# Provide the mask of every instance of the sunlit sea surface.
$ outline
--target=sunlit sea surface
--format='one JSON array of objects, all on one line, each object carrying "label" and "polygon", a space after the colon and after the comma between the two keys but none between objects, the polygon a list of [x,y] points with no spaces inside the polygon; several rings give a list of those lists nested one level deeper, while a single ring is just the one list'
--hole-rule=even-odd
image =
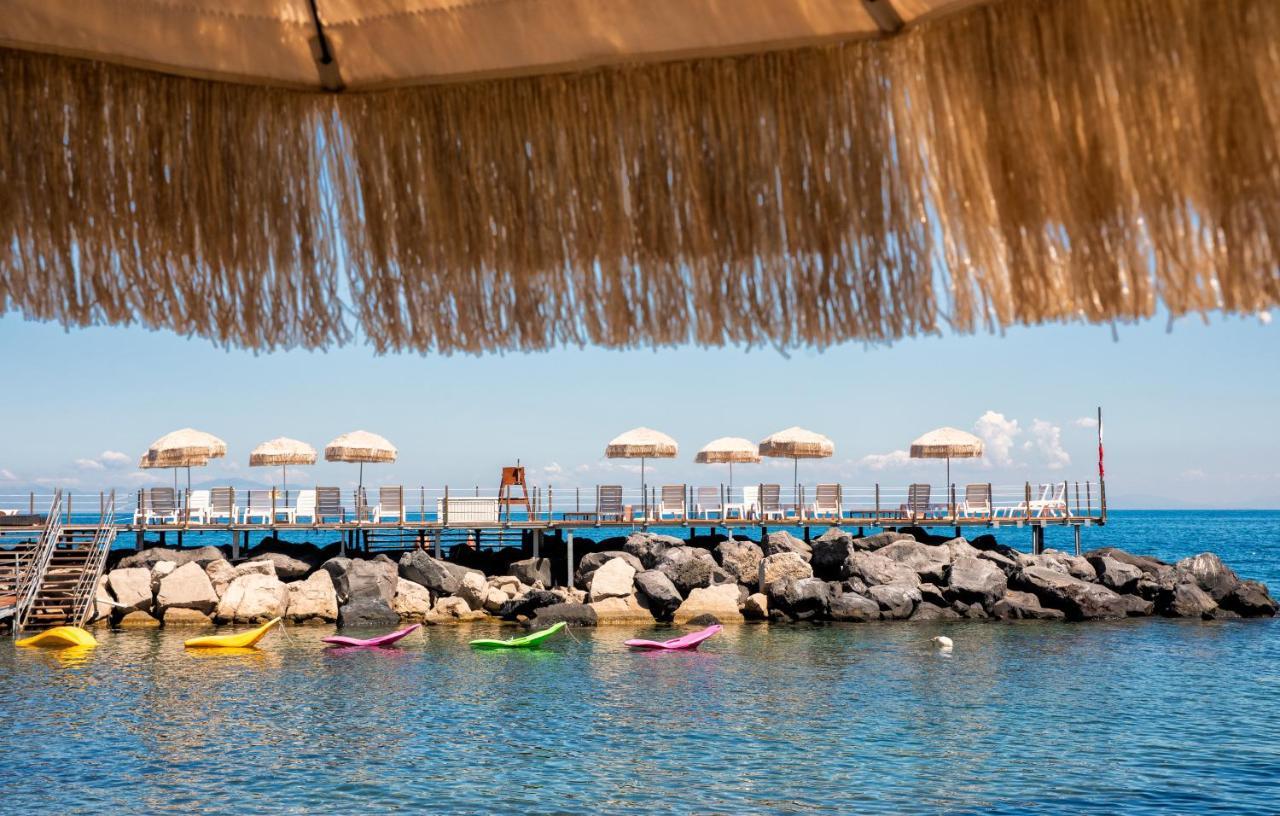
[{"label": "sunlit sea surface", "polygon": [[[693,654],[636,654],[622,646],[628,636],[671,636],[665,628],[612,627],[561,635],[540,651],[471,652],[467,639],[508,632],[492,625],[430,628],[403,641],[400,650],[330,652],[319,641],[332,627],[294,627],[268,636],[258,651],[201,655],[182,650],[183,633],[97,631],[101,646],[84,652],[19,649],[0,641],[0,812],[128,814],[431,812],[572,813],[1276,813],[1280,806],[1280,622],[1135,620],[1084,624],[994,623],[745,626],[728,628]],[[1173,559],[1210,548],[1243,575],[1280,585],[1280,513],[1132,513],[1116,515],[1107,530],[1086,530],[1086,546],[1116,545]],[[936,653],[928,639],[941,632],[955,640],[952,654]],[[1000,536],[1019,547],[1025,529]]]}]

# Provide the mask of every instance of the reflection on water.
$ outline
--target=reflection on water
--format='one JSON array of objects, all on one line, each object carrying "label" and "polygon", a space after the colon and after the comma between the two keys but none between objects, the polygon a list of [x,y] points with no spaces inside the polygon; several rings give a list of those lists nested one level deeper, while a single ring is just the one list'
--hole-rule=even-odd
[{"label": "reflection on water", "polygon": [[[718,812],[1109,812],[1269,812],[1280,765],[1273,729],[1280,718],[1280,624],[1273,622],[1190,623],[1154,620],[1079,625],[997,624],[729,627],[694,653],[631,652],[622,644],[629,636],[662,639],[684,632],[663,627],[612,627],[555,638],[540,650],[473,651],[466,641],[495,633],[492,627],[434,627],[401,641],[399,650],[324,648],[329,627],[297,627],[256,649],[185,650],[181,632],[100,632],[98,649],[31,650],[0,643],[0,694],[6,703],[0,742],[0,790],[7,812],[286,812],[473,811],[594,813],[603,811]],[[943,631],[956,641],[953,653],[938,652],[928,640]]]}]

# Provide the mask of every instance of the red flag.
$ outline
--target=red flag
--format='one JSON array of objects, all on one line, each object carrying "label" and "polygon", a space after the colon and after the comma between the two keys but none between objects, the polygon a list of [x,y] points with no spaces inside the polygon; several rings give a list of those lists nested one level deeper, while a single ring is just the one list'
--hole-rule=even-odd
[{"label": "red flag", "polygon": [[1104,461],[1103,430],[1102,413],[1099,407],[1098,414],[1098,470],[1100,479],[1105,478]]}]

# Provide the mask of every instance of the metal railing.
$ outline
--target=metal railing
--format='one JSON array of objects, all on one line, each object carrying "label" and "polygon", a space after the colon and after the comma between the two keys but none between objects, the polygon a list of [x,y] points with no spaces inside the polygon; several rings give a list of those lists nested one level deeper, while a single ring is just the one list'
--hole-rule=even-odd
[{"label": "metal railing", "polygon": [[24,628],[33,602],[42,583],[62,531],[63,497],[62,490],[55,490],[51,499],[49,511],[31,562],[17,579],[17,585],[13,631],[16,635]]},{"label": "metal railing", "polygon": [[74,605],[70,619],[71,624],[81,626],[88,621],[97,596],[97,587],[108,553],[115,538],[118,527],[114,524],[116,497],[114,489],[105,499],[100,509],[99,520],[82,572],[74,593]]}]

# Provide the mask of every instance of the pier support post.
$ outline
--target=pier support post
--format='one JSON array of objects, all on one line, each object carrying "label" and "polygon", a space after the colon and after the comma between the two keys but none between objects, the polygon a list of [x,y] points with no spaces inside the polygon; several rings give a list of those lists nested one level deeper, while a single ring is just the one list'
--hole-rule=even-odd
[{"label": "pier support post", "polygon": [[542,538],[543,538],[543,531],[539,530],[535,530],[532,535],[533,541],[532,545],[533,551],[533,558],[540,558]]},{"label": "pier support post", "polygon": [[232,560],[234,561],[239,559],[240,555],[240,541],[239,534],[233,531],[232,534]]},{"label": "pier support post", "polygon": [[567,573],[566,586],[572,590],[574,584],[573,580],[575,568],[573,552],[574,538],[573,530],[571,529],[566,531],[566,549]]},{"label": "pier support post", "polygon": [[1045,548],[1044,543],[1044,526],[1039,524],[1031,524],[1032,542],[1032,555],[1039,555],[1043,554]]},{"label": "pier support post", "polygon": [[1073,525],[1075,552],[1076,557],[1081,556],[1081,526],[1077,524],[1078,525]]},{"label": "pier support post", "polygon": [[434,532],[434,556],[438,561],[442,556],[441,552],[442,548],[441,539],[443,534],[443,528]]}]

